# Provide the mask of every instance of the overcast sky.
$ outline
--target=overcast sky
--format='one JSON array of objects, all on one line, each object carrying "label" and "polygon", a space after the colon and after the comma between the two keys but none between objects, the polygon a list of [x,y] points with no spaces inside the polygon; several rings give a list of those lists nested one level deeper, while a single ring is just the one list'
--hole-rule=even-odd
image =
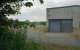
[{"label": "overcast sky", "polygon": [[33,4],[34,4],[34,6],[30,8],[27,8],[23,6],[20,11],[21,11],[21,14],[17,15],[12,15],[7,18],[11,18],[15,20],[16,19],[20,20],[21,21],[27,20],[34,21],[46,21],[47,20],[46,15],[46,8],[48,8],[60,6],[71,5],[75,5],[80,4],[80,0],[44,0],[44,4],[40,4],[38,0],[35,0]]}]

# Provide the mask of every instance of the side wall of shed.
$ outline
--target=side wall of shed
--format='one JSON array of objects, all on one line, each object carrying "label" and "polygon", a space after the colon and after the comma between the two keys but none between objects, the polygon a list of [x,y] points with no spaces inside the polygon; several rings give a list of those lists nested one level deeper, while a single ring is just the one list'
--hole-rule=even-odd
[{"label": "side wall of shed", "polygon": [[80,18],[80,7],[66,7],[64,8],[55,8],[57,9],[53,8],[48,8],[47,11],[47,19],[73,19],[73,27],[78,28],[79,28]]}]

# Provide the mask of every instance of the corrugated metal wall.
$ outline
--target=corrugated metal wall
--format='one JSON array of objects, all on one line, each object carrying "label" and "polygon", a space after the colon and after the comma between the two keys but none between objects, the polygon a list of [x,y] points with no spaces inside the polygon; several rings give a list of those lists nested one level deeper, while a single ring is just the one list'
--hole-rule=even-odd
[{"label": "corrugated metal wall", "polygon": [[60,20],[56,20],[50,19],[49,22],[49,32],[60,32]]},{"label": "corrugated metal wall", "polygon": [[56,9],[52,8],[48,8],[47,11],[47,19],[73,19],[73,27],[75,28],[79,28],[80,16],[80,7],[66,7],[68,8],[64,7],[66,8],[58,8]]},{"label": "corrugated metal wall", "polygon": [[47,20],[49,21],[49,32],[72,32],[73,25],[71,24],[73,23],[72,19],[51,19]]},{"label": "corrugated metal wall", "polygon": [[71,19],[67,19],[65,20],[66,19],[62,20],[61,29],[62,31],[60,32],[72,32],[73,28],[73,24],[72,26],[73,20]]}]

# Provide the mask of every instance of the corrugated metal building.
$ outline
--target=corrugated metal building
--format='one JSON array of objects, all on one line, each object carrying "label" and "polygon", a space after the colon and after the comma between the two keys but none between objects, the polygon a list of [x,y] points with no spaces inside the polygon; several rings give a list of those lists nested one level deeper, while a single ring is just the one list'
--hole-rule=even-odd
[{"label": "corrugated metal building", "polygon": [[73,5],[69,6],[57,7],[51,8],[47,8],[47,14],[48,24],[48,28],[49,32],[72,32],[73,30],[73,28],[79,28],[80,22],[80,5]]}]

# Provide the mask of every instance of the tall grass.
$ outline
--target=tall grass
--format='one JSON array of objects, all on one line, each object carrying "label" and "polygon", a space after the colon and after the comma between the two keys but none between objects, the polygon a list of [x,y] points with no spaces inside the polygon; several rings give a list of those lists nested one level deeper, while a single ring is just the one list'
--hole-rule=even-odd
[{"label": "tall grass", "polygon": [[35,42],[31,40],[27,39],[27,36],[25,30],[14,33],[16,32],[14,32],[8,31],[10,30],[6,27],[0,27],[0,50],[80,50],[80,48],[78,47],[65,46],[53,45],[45,45],[45,44],[40,42],[38,43]]},{"label": "tall grass", "polygon": [[41,47],[42,49],[41,50],[44,48],[41,44],[33,42],[34,41],[28,40],[27,41],[27,37],[25,32],[21,33],[23,32],[17,32],[16,34],[13,32],[9,32],[8,28],[4,27],[0,27],[0,50],[40,50]]}]

